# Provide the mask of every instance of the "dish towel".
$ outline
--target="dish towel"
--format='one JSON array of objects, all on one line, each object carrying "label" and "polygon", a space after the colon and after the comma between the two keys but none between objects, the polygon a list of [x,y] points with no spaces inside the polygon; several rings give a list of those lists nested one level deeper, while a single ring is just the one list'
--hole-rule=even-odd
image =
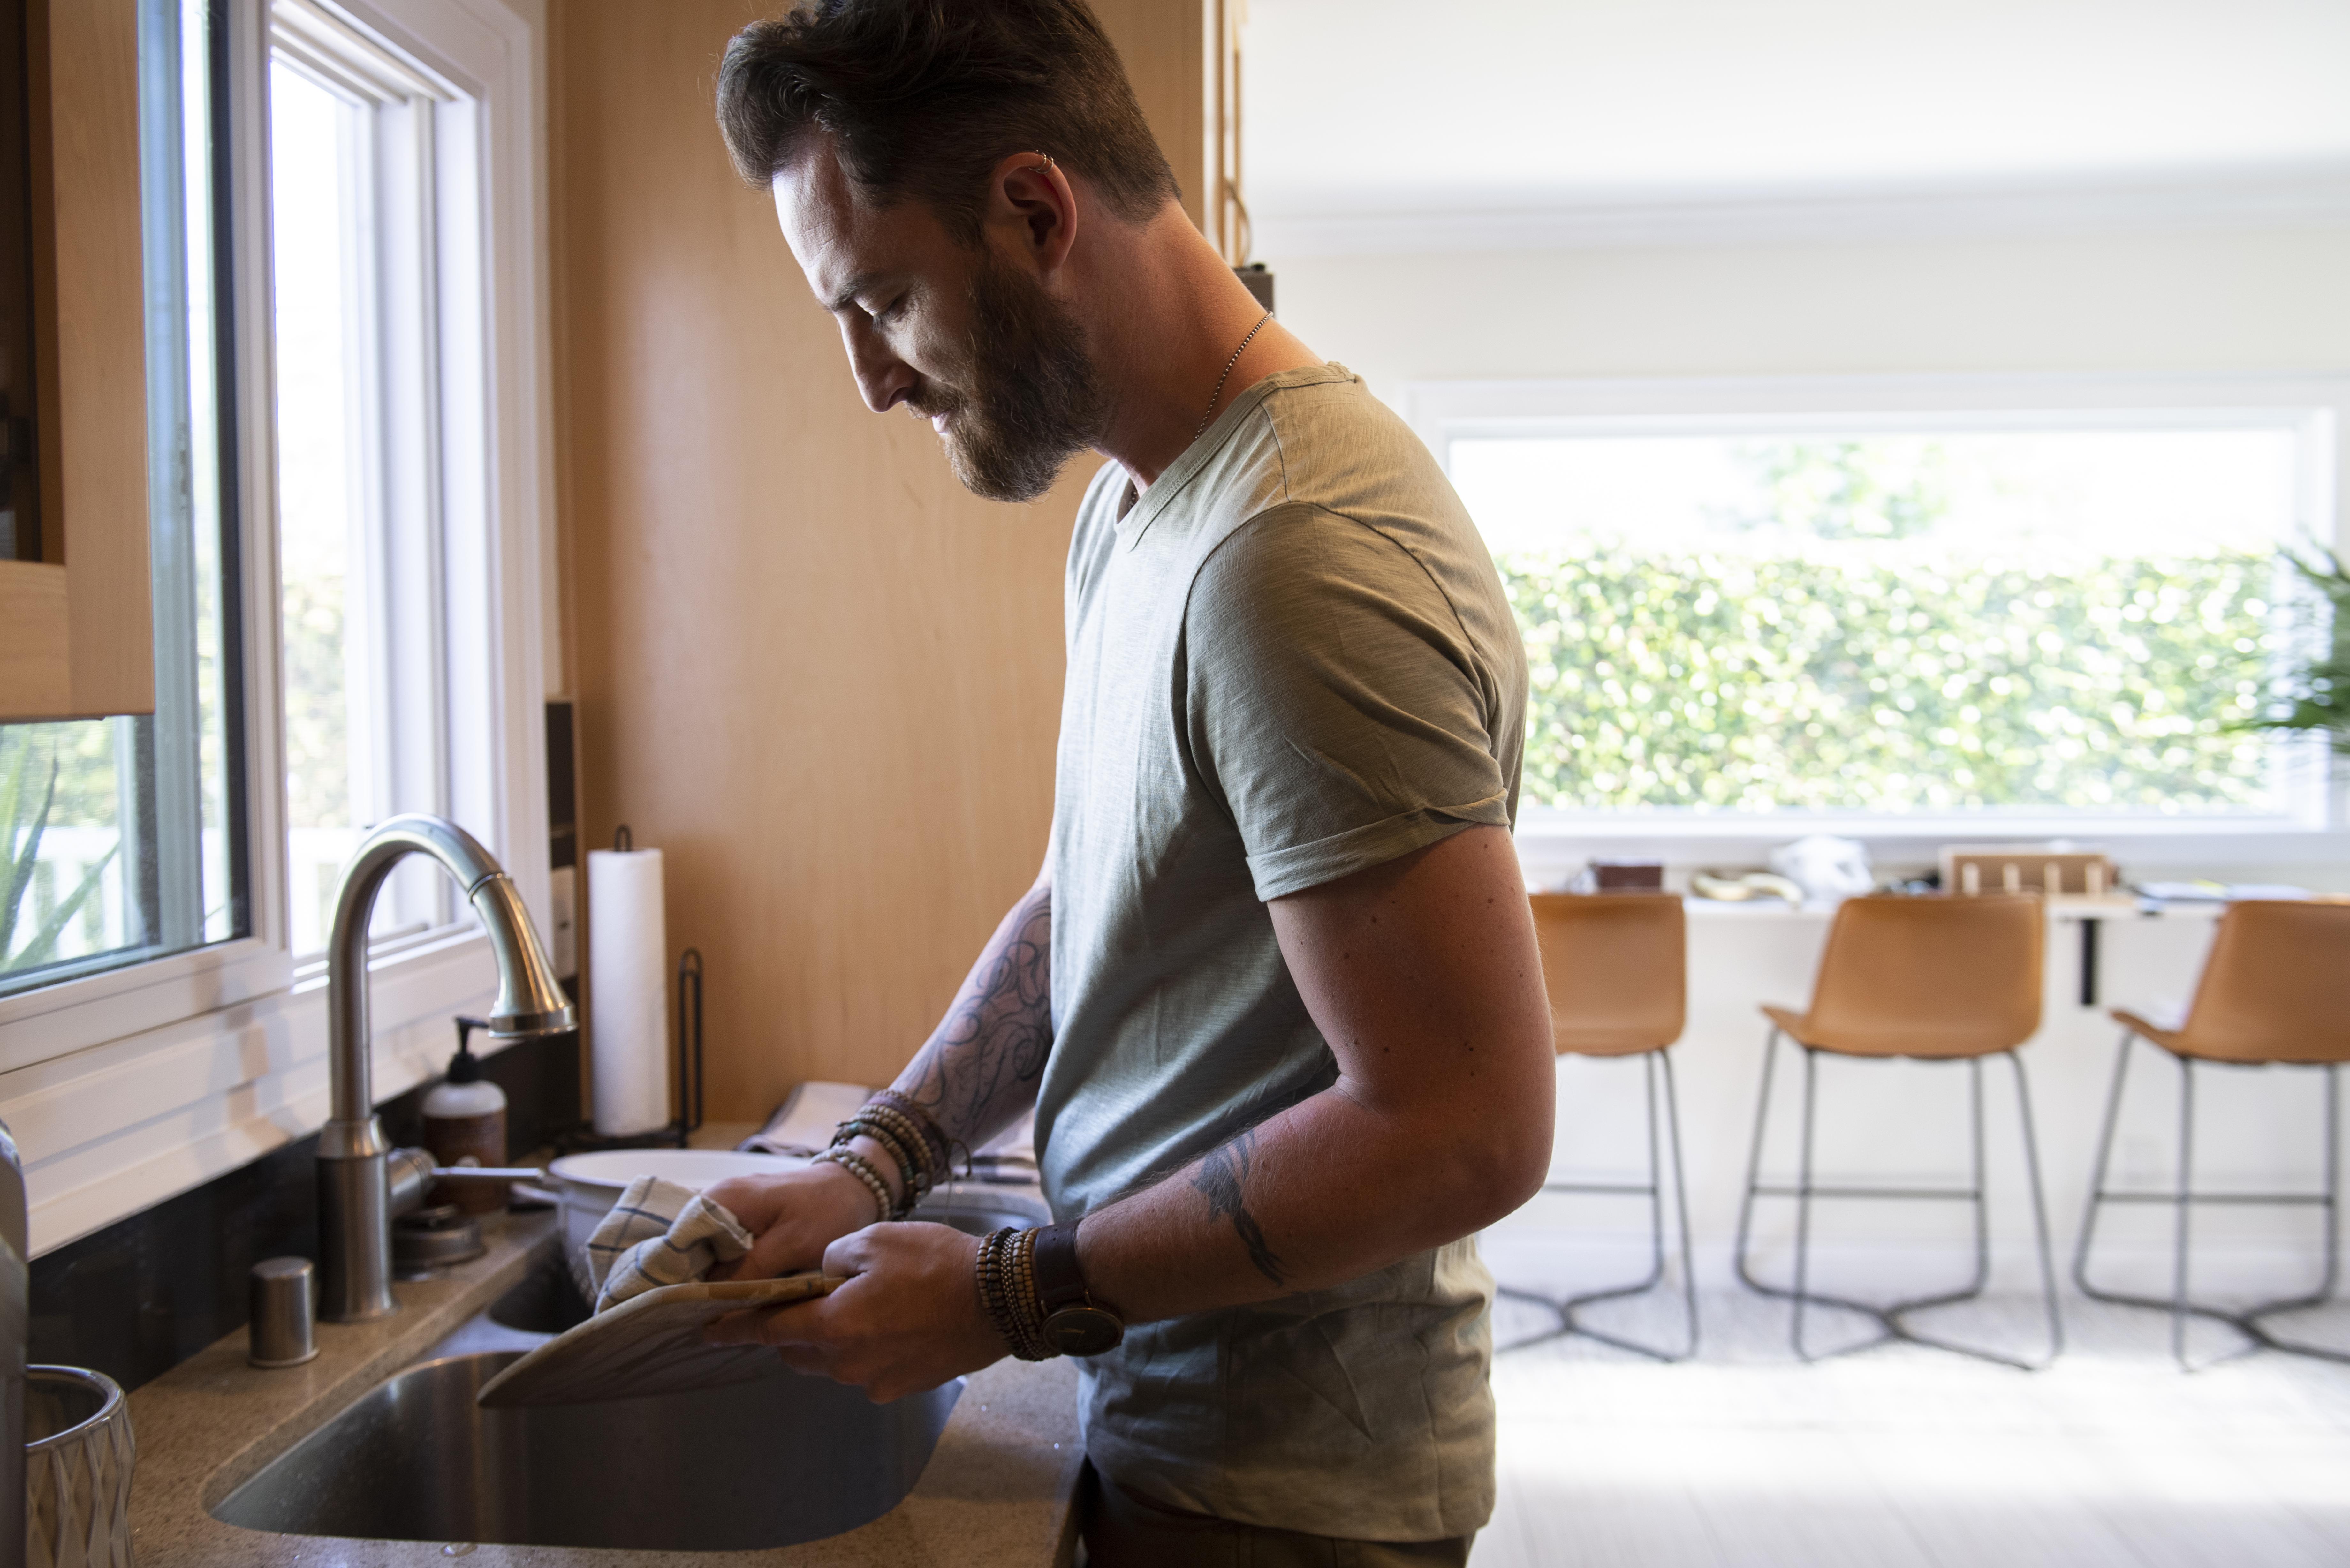
[{"label": "dish towel", "polygon": [[586,1266],[595,1289],[595,1311],[600,1313],[649,1290],[701,1279],[718,1262],[737,1260],[752,1251],[753,1236],[729,1210],[691,1188],[650,1175],[636,1177],[586,1242]]}]

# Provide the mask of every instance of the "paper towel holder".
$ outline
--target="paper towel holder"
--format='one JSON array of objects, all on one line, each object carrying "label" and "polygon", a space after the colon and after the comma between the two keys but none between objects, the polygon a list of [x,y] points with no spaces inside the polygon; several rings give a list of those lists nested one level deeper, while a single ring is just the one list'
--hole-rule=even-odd
[{"label": "paper towel holder", "polygon": [[[676,1114],[666,1126],[649,1133],[618,1137],[597,1135],[587,1122],[554,1140],[562,1153],[665,1146],[687,1147],[691,1135],[704,1124],[703,1003],[704,960],[698,948],[687,947],[681,955],[677,972]],[[616,853],[633,852],[633,831],[624,822],[614,828],[613,848]]]}]

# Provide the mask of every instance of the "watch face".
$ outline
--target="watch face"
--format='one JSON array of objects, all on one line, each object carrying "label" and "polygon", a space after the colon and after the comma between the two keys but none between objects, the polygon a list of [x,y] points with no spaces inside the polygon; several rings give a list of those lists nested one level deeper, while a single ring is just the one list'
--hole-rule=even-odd
[{"label": "watch face", "polygon": [[1115,1314],[1091,1305],[1073,1305],[1057,1310],[1047,1317],[1043,1324],[1045,1337],[1053,1349],[1066,1355],[1085,1356],[1098,1355],[1118,1345],[1123,1340],[1124,1325]]}]

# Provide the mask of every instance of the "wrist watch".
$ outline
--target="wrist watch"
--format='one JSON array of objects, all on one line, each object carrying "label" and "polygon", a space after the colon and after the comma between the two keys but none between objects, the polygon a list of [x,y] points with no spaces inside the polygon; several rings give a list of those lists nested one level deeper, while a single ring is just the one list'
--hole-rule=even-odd
[{"label": "wrist watch", "polygon": [[1108,1351],[1122,1343],[1125,1323],[1112,1311],[1091,1300],[1079,1269],[1076,1245],[1077,1223],[1050,1225],[1037,1231],[1032,1252],[1032,1266],[1041,1310],[1043,1336],[1055,1353],[1088,1357]]}]

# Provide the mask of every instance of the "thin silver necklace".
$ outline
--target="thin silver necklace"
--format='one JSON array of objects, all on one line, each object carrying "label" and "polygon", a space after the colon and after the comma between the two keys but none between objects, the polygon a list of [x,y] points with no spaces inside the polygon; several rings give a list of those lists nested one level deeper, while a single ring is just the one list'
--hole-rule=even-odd
[{"label": "thin silver necklace", "polygon": [[1251,329],[1232,353],[1217,382],[1203,415],[1194,433],[1195,442],[1209,426],[1224,387],[1239,358],[1264,324],[1271,319],[1273,312],[1267,311]]}]

